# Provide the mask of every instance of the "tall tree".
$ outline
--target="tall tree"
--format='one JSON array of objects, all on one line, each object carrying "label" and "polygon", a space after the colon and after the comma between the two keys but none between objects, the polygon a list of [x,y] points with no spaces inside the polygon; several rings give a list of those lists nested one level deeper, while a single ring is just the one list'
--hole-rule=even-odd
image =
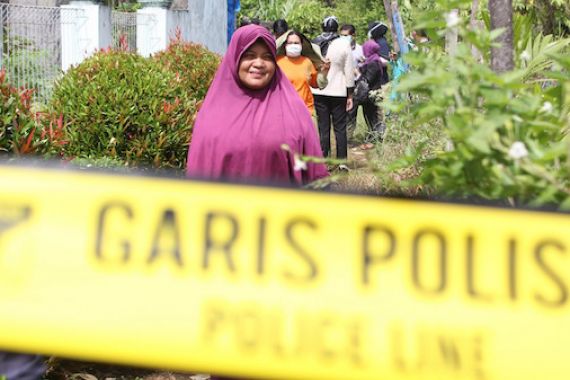
[{"label": "tall tree", "polygon": [[[392,36],[392,47],[395,52],[400,52],[400,48],[398,42],[397,34],[395,26],[393,21],[392,4],[391,0],[383,0],[384,5],[388,24],[390,28]],[[396,2],[396,7],[397,5],[397,0]]]},{"label": "tall tree", "polygon": [[535,11],[542,25],[542,31],[543,35],[554,34],[555,31],[556,17],[555,18],[556,10],[550,0],[539,0],[534,3],[535,7]]},{"label": "tall tree", "polygon": [[[450,55],[455,55],[456,53],[459,34],[458,36],[458,30],[457,25],[453,27],[449,27],[446,29],[445,44],[446,52]],[[458,18],[459,16],[459,9],[452,9],[449,14],[449,17],[453,17]]]},{"label": "tall tree", "polygon": [[513,31],[513,21],[512,0],[489,0],[488,7],[491,20],[491,29],[494,30],[503,28],[504,32],[494,41],[500,45],[491,49],[491,66],[494,71],[499,72],[508,71],[514,69]]},{"label": "tall tree", "polygon": [[[473,0],[472,3],[470,18],[470,29],[475,32],[483,29],[484,25],[483,21],[478,19],[479,7],[479,0]],[[482,62],[482,55],[480,51],[473,44],[471,47],[472,55],[477,61]]]}]

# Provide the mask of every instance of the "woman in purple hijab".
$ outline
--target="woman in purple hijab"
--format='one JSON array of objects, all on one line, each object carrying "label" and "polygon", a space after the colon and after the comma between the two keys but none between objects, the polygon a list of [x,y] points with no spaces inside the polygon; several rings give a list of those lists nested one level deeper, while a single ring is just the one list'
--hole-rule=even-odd
[{"label": "woman in purple hijab", "polygon": [[295,90],[276,64],[276,50],[274,38],[265,28],[255,25],[248,25],[237,30],[232,39],[196,119],[188,160],[187,175],[197,177],[219,179],[268,181],[303,185],[329,175],[324,164],[301,161],[301,156],[322,157],[318,136],[309,112]]},{"label": "woman in purple hijab", "polygon": [[359,69],[362,79],[367,81],[370,89],[367,99],[362,102],[364,117],[368,127],[370,137],[367,143],[360,147],[364,149],[369,149],[373,147],[370,141],[378,140],[382,141],[385,130],[384,117],[381,105],[382,98],[381,89],[382,85],[386,83],[384,79],[385,70],[382,64],[380,54],[380,46],[374,40],[370,39],[363,44],[363,53],[366,61],[361,65]]}]

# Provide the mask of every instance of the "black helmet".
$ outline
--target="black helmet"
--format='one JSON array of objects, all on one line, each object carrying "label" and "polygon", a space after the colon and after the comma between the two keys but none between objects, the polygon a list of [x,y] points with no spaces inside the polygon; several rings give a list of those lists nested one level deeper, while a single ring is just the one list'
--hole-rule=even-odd
[{"label": "black helmet", "polygon": [[328,16],[326,17],[325,17],[322,24],[322,28],[324,32],[337,32],[339,26],[337,18],[334,16]]},{"label": "black helmet", "polygon": [[370,22],[368,26],[368,34],[370,38],[376,39],[380,38],[384,36],[388,30],[388,28],[386,24],[376,21],[374,22]]}]

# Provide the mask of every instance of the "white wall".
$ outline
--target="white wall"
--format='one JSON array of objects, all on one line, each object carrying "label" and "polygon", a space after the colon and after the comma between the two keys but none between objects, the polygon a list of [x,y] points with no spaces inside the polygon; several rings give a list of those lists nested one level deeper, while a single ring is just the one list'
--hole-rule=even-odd
[{"label": "white wall", "polygon": [[162,50],[166,49],[170,40],[176,37],[177,30],[180,31],[182,40],[189,41],[190,23],[190,16],[188,11],[172,11],[167,9],[156,7],[150,7],[137,10],[137,52],[143,56],[149,56]]},{"label": "white wall", "polygon": [[61,6],[61,35],[62,57],[62,69],[65,71],[72,65],[78,64],[96,51],[103,48],[109,48],[112,44],[112,37],[111,33],[112,27],[110,8],[106,6],[82,1],[73,1],[68,5]]},{"label": "white wall", "polygon": [[203,44],[209,49],[213,51],[221,54],[225,53],[227,46],[227,0],[188,0],[188,4],[190,15],[190,41]]}]

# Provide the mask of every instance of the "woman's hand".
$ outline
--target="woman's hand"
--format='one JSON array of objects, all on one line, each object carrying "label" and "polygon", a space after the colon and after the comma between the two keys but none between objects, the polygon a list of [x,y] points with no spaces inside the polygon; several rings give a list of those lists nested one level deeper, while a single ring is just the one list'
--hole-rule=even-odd
[{"label": "woman's hand", "polygon": [[346,106],[346,110],[347,112],[351,110],[353,110],[352,109],[354,105],[352,96],[349,96],[347,99]]},{"label": "woman's hand", "polygon": [[330,71],[330,66],[331,64],[329,59],[324,59],[322,66],[321,64],[321,69],[320,69],[322,73],[328,73],[329,69]]}]

